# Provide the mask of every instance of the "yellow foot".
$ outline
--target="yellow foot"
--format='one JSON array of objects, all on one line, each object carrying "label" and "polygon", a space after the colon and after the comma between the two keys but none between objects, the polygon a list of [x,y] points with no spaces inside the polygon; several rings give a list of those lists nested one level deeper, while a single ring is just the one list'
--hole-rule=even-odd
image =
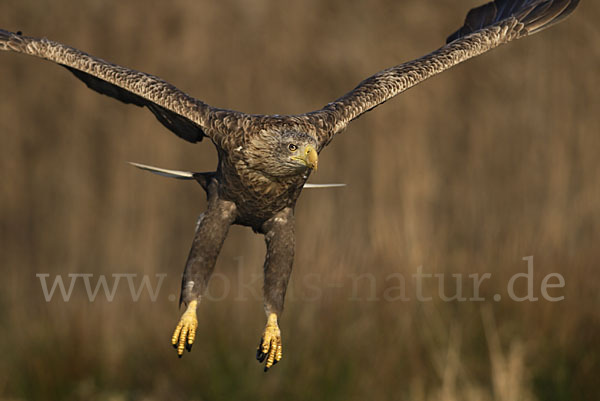
[{"label": "yellow foot", "polygon": [[262,363],[266,359],[264,371],[266,372],[268,369],[281,360],[282,356],[282,343],[280,330],[277,321],[277,314],[271,313],[268,318],[267,324],[257,350],[257,354],[256,357],[258,361]]},{"label": "yellow foot", "polygon": [[193,300],[188,305],[186,310],[182,316],[173,334],[171,342],[176,349],[179,357],[183,356],[184,349],[191,350],[195,337],[198,324],[197,316],[196,315],[197,301]]}]

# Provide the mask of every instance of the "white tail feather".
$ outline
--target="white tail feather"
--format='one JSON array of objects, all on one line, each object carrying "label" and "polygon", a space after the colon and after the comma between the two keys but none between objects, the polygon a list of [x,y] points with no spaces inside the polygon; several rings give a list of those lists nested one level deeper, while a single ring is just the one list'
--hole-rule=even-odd
[{"label": "white tail feather", "polygon": [[304,186],[304,188],[324,188],[343,187],[347,185],[343,183],[321,184],[317,184],[305,183]]},{"label": "white tail feather", "polygon": [[133,162],[128,163],[132,165],[143,170],[149,171],[156,174],[167,177],[172,178],[191,180],[194,179],[192,172],[175,170],[164,169],[147,165],[142,164]]},{"label": "white tail feather", "polygon": [[[128,163],[136,167],[165,177],[172,178],[188,180],[194,179],[194,172],[165,169],[142,164],[133,162]],[[324,184],[316,184],[306,183],[303,188],[324,188],[343,187],[347,185],[342,183]]]}]

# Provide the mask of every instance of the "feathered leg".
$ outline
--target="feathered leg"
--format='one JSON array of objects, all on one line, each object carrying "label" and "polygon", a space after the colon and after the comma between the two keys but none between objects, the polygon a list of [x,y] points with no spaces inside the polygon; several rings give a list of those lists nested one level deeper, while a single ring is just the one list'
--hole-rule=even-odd
[{"label": "feathered leg", "polygon": [[283,310],[284,299],[292,268],[295,242],[293,209],[287,207],[265,223],[262,228],[264,233],[267,247],[267,253],[264,268],[264,305],[267,318],[267,323],[257,351],[257,360],[262,363],[266,358],[265,371],[282,359],[282,347],[281,334],[278,324],[278,320]]},{"label": "feathered leg", "polygon": [[196,329],[198,324],[196,312],[197,303],[207,287],[219,253],[230,226],[235,221],[236,215],[235,203],[219,199],[216,190],[216,182],[212,181],[207,191],[209,195],[207,211],[200,217],[183,276],[180,302],[185,303],[187,307],[180,320],[172,336],[172,344],[177,350],[178,355],[182,356],[184,349],[191,350],[195,337]]}]

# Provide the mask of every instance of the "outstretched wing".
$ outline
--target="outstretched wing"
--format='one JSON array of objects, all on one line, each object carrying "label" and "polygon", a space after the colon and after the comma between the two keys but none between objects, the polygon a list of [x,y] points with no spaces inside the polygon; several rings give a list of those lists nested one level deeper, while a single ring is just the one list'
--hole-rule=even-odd
[{"label": "outstretched wing", "polygon": [[536,33],[558,22],[570,14],[578,6],[579,0],[495,0],[468,12],[464,26],[449,37],[446,45],[435,51],[416,60],[381,71],[361,82],[355,89],[316,112],[306,114],[307,118],[317,118],[328,121],[328,129],[319,130],[321,148],[329,143],[334,135],[342,131],[349,122],[424,80],[466,60],[486,52],[500,45],[522,37]]},{"label": "outstretched wing", "polygon": [[241,113],[213,108],[181,91],[172,85],[154,76],[106,62],[78,50],[53,41],[24,36],[0,29],[0,50],[13,51],[43,58],[64,66],[91,89],[119,100],[123,102],[147,107],[161,123],[180,137],[190,142],[199,142],[207,135],[216,142],[220,144],[219,135],[228,133],[228,127],[235,127],[239,118],[244,115]]},{"label": "outstretched wing", "polygon": [[296,116],[255,116],[227,110],[217,109],[187,95],[168,83],[154,76],[112,64],[56,42],[19,35],[0,29],[0,50],[14,51],[47,59],[66,67],[89,87],[94,90],[125,102],[148,107],[160,122],[183,139],[192,142],[201,141],[204,136],[208,136],[219,146],[223,146],[226,138],[230,144],[237,141],[231,134],[258,125],[295,126],[312,127],[319,140],[321,149],[330,142],[334,135],[342,131],[349,122],[393,97],[428,78],[470,58],[474,57],[512,40],[535,33],[556,23],[571,13],[578,6],[579,0],[495,0],[469,12],[463,27],[448,38],[449,44],[419,59],[384,70],[361,82],[355,89],[318,111]]}]

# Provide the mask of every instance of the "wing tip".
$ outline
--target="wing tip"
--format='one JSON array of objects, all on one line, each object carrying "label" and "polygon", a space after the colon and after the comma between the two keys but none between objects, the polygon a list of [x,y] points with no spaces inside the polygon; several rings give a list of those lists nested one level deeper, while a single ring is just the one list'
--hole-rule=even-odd
[{"label": "wing tip", "polygon": [[581,0],[517,0],[508,5],[506,0],[494,0],[478,7],[471,9],[466,16],[463,26],[447,37],[446,44],[454,41],[478,30],[483,29],[501,21],[514,18],[523,25],[520,31],[519,37],[536,33],[552,26],[570,15],[578,5]]},{"label": "wing tip", "polygon": [[[17,44],[23,42],[22,35],[22,31],[13,32],[6,30],[0,28],[0,50],[13,51],[19,51]],[[11,45],[12,42],[12,47]]]}]

